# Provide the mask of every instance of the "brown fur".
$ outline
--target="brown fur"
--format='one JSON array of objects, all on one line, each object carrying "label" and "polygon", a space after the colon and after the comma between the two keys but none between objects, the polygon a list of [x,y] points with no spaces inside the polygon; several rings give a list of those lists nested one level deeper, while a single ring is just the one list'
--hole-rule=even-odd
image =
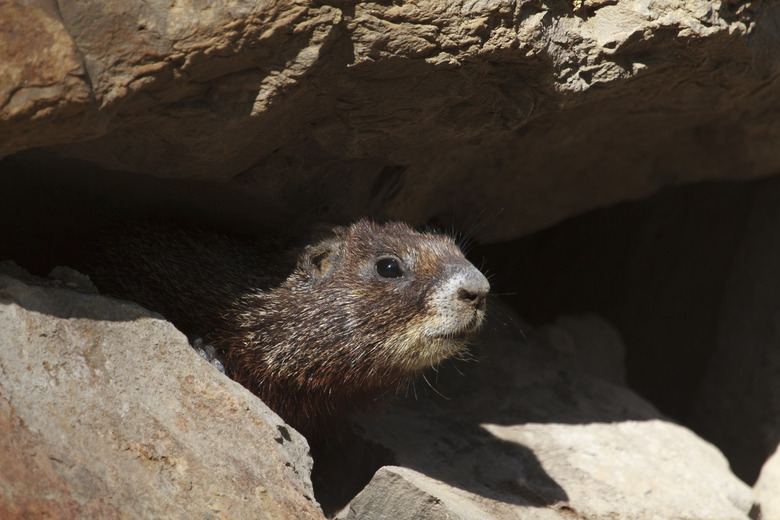
[{"label": "brown fur", "polygon": [[[458,352],[483,319],[487,282],[465,258],[449,236],[415,232],[401,223],[377,224],[362,220],[348,227],[333,227],[301,247],[254,243],[200,231],[144,227],[125,232],[111,240],[96,257],[98,266],[91,274],[98,287],[113,295],[133,300],[164,315],[185,332],[199,335],[218,349],[232,377],[252,391],[291,424],[311,436],[358,407],[368,406],[384,393],[395,390],[427,368]],[[400,260],[404,275],[388,279],[377,273],[376,262],[389,256]]]}]

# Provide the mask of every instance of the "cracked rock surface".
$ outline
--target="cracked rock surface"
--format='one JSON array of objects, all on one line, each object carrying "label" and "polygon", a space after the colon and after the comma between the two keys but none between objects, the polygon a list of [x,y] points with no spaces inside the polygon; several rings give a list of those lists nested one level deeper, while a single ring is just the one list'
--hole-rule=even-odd
[{"label": "cracked rock surface", "polygon": [[776,1],[634,0],[607,1],[509,0],[329,3],[302,0],[250,3],[214,1],[207,7],[156,0],[119,2],[37,0],[1,3],[0,62],[5,80],[0,88],[0,155],[35,149],[117,170],[168,178],[219,181],[198,195],[179,189],[181,197],[207,201],[214,214],[232,214],[279,225],[345,220],[361,215],[397,217],[418,224],[437,220],[466,228],[487,212],[490,219],[475,232],[483,241],[514,238],[588,209],[649,194],[666,185],[710,179],[746,179],[780,170],[780,91],[776,47],[780,9]]}]

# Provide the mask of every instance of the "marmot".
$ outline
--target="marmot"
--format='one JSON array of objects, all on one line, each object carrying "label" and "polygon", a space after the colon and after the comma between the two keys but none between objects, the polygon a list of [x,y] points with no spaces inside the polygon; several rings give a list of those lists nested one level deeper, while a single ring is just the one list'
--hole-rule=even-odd
[{"label": "marmot", "polygon": [[186,334],[199,335],[218,350],[231,376],[262,399],[287,422],[305,434],[315,436],[357,408],[372,404],[383,394],[396,390],[426,369],[463,350],[468,338],[483,322],[489,285],[484,275],[466,259],[449,236],[415,231],[400,222],[382,224],[361,220],[347,227],[329,227],[304,245],[286,247],[277,243],[258,243],[199,230],[142,225],[114,236],[95,256],[97,267],[89,272],[99,289],[108,294],[134,301],[164,315]]}]

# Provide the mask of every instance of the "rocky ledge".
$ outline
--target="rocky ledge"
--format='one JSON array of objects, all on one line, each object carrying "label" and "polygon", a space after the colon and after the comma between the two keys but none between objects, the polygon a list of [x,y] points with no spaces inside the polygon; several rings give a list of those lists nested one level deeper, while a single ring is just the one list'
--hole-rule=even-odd
[{"label": "rocky ledge", "polygon": [[220,182],[177,192],[176,199],[209,212],[210,217],[272,224],[282,229],[314,220],[340,221],[370,214],[424,224],[434,220],[466,230],[477,220],[488,220],[474,232],[480,239],[494,241],[515,238],[591,208],[648,195],[666,185],[717,179],[747,179],[780,171],[780,94],[777,21],[780,11],[776,1],[642,0],[422,0],[414,2],[329,2],[297,0],[252,3],[223,1],[210,3],[208,9],[155,0],[57,2],[40,0],[0,3],[0,76],[0,157],[31,149],[33,158],[77,159],[105,169],[169,178]]}]

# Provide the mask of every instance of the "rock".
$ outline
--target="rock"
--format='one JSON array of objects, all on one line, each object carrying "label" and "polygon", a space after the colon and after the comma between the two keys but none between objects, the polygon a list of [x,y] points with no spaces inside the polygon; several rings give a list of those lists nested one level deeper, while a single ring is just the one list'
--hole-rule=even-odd
[{"label": "rock", "polygon": [[0,90],[0,157],[18,150],[82,139],[99,137],[105,133],[106,127],[99,113],[79,49],[60,19],[56,2],[52,0],[34,0],[29,2],[7,1],[0,3],[0,77],[4,77]]},{"label": "rock", "polygon": [[741,244],[735,256],[721,301],[720,322],[717,327],[717,348],[707,368],[697,397],[692,422],[701,434],[719,446],[732,462],[736,474],[748,482],[754,482],[763,464],[780,443],[780,386],[777,381],[780,370],[780,293],[780,243],[776,234],[780,223],[780,183],[772,179],[755,192]]},{"label": "rock", "polygon": [[37,277],[33,275],[28,271],[17,264],[13,261],[9,260],[0,261],[0,273],[15,278],[28,284],[40,285],[43,281]]},{"label": "rock", "polygon": [[[466,229],[475,224],[474,234],[485,242],[515,238],[591,208],[645,196],[666,185],[710,179],[747,179],[780,171],[780,81],[776,48],[779,5],[770,1],[712,3],[706,0],[508,1],[386,3],[374,2],[324,4],[311,0],[250,4],[227,0],[206,9],[156,0],[53,2],[53,0],[3,2],[0,61],[5,82],[0,91],[0,156],[28,150],[0,168],[9,174],[26,175],[32,162],[48,156],[54,176],[69,168],[68,157],[107,169],[167,178],[214,181],[208,184],[161,184],[177,201],[244,226],[261,223],[285,229],[315,221],[346,221],[360,215],[401,218],[415,224],[434,222]],[[128,183],[145,195],[155,181],[128,175]]]},{"label": "rock", "polygon": [[57,266],[52,269],[47,278],[56,286],[63,286],[67,288],[76,290],[87,293],[98,294],[99,292],[97,288],[92,282],[88,276],[68,267],[61,266]]},{"label": "rock", "polygon": [[780,518],[780,449],[777,449],[764,465],[754,488],[757,500],[760,505],[760,510],[761,514],[760,519],[769,520]]},{"label": "rock", "polygon": [[311,466],[306,440],[286,425],[258,399],[200,359],[175,327],[134,304],[47,286],[53,282],[30,285],[0,273],[0,514],[1,518],[313,518],[323,518],[312,493],[309,477]]},{"label": "rock", "polygon": [[[478,362],[458,366],[459,372],[440,369],[435,387],[440,394],[402,401],[386,413],[362,419],[359,424],[366,438],[392,451],[396,466],[384,467],[338,517],[343,519],[382,518],[474,518],[487,519],[532,518],[548,519],[581,518],[657,519],[678,518],[701,519],[747,519],[754,501],[751,489],[730,472],[727,460],[715,447],[666,418],[628,389],[582,373],[559,362],[549,345],[541,342],[545,335],[528,331],[529,343],[495,336],[486,339]],[[591,318],[590,330],[603,329],[605,341],[613,341],[615,334],[598,319]],[[577,321],[584,328],[588,318]]]},{"label": "rock", "polygon": [[[385,466],[378,471],[367,488],[351,503],[349,509],[343,512],[338,518],[353,520],[358,519],[392,520],[410,518],[423,518],[427,520],[446,520],[467,518],[480,519],[495,518],[472,498],[459,496],[456,489],[416,471],[396,466]],[[554,514],[548,511],[546,518],[557,518]],[[528,515],[522,518],[536,518]]]},{"label": "rock", "polygon": [[539,332],[545,336],[541,341],[545,342],[556,355],[556,359],[562,364],[583,373],[620,385],[625,385],[625,347],[618,331],[608,322],[597,315],[578,316],[564,315],[558,317],[554,323],[545,327]]}]

